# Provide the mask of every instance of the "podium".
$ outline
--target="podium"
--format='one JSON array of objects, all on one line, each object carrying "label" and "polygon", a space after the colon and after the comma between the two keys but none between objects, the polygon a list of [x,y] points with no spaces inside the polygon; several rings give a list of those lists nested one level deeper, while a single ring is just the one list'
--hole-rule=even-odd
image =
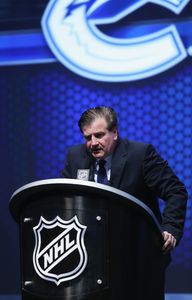
[{"label": "podium", "polygon": [[30,183],[16,190],[10,201],[10,211],[14,219],[19,225],[20,233],[21,291],[23,300],[38,300],[42,299],[51,300],[151,300],[163,300],[164,272],[164,257],[161,250],[163,241],[159,225],[153,213],[143,202],[124,192],[106,185],[93,182],[70,179],[48,179]]}]

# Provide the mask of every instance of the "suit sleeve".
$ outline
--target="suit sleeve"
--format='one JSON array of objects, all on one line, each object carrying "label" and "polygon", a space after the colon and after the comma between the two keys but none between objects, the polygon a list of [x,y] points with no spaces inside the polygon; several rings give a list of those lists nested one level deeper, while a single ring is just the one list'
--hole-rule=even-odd
[{"label": "suit sleeve", "polygon": [[147,185],[157,196],[165,201],[165,206],[164,210],[162,214],[162,231],[167,231],[171,233],[176,239],[178,243],[182,236],[183,231],[186,212],[187,194],[186,189],[184,185],[174,173],[168,165],[167,161],[163,160],[157,153],[153,147],[154,146],[149,145],[146,150],[145,155],[143,167],[144,177],[145,181]]},{"label": "suit sleeve", "polygon": [[72,178],[72,170],[70,162],[71,160],[70,155],[71,157],[70,151],[71,150],[69,150],[66,157],[64,165],[64,168],[61,172],[61,177],[66,178]]}]

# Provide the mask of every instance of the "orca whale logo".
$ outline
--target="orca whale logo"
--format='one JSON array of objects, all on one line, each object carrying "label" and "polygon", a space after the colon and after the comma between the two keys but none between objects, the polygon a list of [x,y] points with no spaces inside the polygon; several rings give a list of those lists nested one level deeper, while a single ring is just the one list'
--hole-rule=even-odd
[{"label": "orca whale logo", "polygon": [[35,245],[33,255],[33,264],[36,272],[39,276],[45,280],[52,281],[58,286],[61,282],[65,282],[73,279],[77,277],[82,273],[85,268],[87,264],[87,254],[86,249],[84,243],[84,234],[87,227],[79,223],[77,216],[75,216],[70,220],[66,221],[57,216],[56,218],[50,221],[46,220],[45,218],[41,217],[38,225],[33,228],[35,236]]},{"label": "orca whale logo", "polygon": [[[191,47],[187,50],[180,36],[177,28],[174,24],[168,25],[161,29],[151,33],[141,34],[141,36],[124,38],[109,36],[99,30],[98,25],[109,24],[115,23],[144,5],[150,1],[146,0],[65,0],[51,0],[46,8],[42,18],[42,29],[45,37],[50,48],[59,61],[73,72],[90,79],[109,82],[116,82],[131,81],[146,78],[160,73],[174,66],[192,54]],[[186,7],[190,0],[151,0],[150,2],[164,7],[170,10],[177,15]]]}]

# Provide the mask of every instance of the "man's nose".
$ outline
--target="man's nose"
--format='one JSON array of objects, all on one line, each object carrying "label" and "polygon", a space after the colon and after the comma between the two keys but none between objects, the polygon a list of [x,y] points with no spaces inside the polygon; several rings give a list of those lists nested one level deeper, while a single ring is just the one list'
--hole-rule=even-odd
[{"label": "man's nose", "polygon": [[96,137],[92,136],[91,140],[92,146],[95,145],[99,144],[98,143],[98,139]]}]

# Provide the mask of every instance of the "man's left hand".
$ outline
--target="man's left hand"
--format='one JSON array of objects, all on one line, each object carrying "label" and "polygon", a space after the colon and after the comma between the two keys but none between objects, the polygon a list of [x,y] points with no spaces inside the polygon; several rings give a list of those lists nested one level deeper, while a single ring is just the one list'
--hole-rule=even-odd
[{"label": "man's left hand", "polygon": [[174,236],[173,235],[166,231],[165,231],[161,233],[163,234],[162,235],[164,240],[164,244],[162,248],[163,254],[166,254],[176,246],[176,242],[177,242]]}]

